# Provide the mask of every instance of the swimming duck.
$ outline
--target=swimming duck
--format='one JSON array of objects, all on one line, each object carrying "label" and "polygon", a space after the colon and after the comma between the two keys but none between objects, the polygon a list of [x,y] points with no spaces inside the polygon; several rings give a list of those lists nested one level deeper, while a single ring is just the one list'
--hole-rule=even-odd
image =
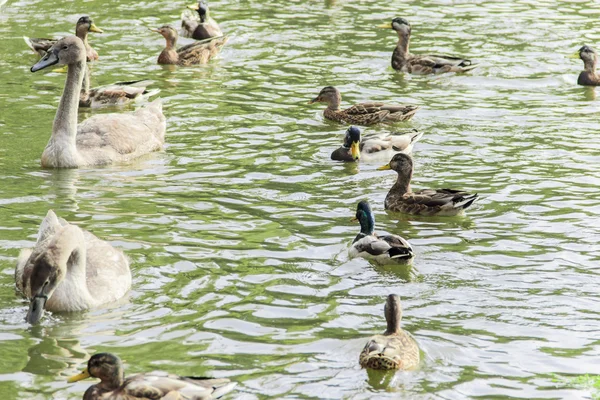
[{"label": "swimming duck", "polygon": [[[103,33],[103,30],[99,28],[93,23],[92,19],[87,16],[83,16],[77,21],[75,34],[82,40],[85,46],[87,61],[93,61],[99,58],[98,54],[89,44],[87,38],[89,32]],[[43,57],[47,52],[59,39],[29,38],[25,36],[23,38],[29,47],[34,51],[38,53]]]},{"label": "swimming duck", "polygon": [[32,249],[23,249],[19,255],[15,271],[16,288],[31,302],[26,317],[28,323],[35,324],[42,318],[45,310],[56,312],[69,312],[86,310],[121,299],[131,287],[131,274],[128,261],[122,251],[116,249],[107,242],[57,216],[51,209],[40,225],[37,242]]},{"label": "swimming duck", "polygon": [[388,160],[395,154],[399,152],[407,153],[411,152],[414,144],[422,137],[423,133],[414,129],[403,134],[396,133],[361,139],[361,132],[359,128],[352,126],[346,131],[343,145],[331,153],[331,159],[338,161],[360,161]]},{"label": "swimming duck", "polygon": [[385,209],[414,215],[437,216],[453,216],[463,214],[465,209],[472,205],[474,201],[478,198],[478,194],[470,194],[464,191],[449,189],[423,189],[416,192],[413,192],[410,186],[413,172],[413,162],[411,157],[403,153],[399,153],[394,156],[389,163],[377,169],[380,170],[392,170],[396,171],[398,175],[397,180],[387,195],[385,201]]},{"label": "swimming duck", "polygon": [[419,349],[415,339],[407,332],[403,330],[400,326],[402,315],[401,305],[399,296],[392,294],[387,297],[384,309],[385,316],[387,323],[387,330],[381,335],[376,335],[371,338],[362,351],[359,358],[359,362],[362,368],[367,368],[383,370],[391,370],[398,369],[405,370],[412,369],[418,366],[420,358]]},{"label": "swimming duck", "polygon": [[79,107],[90,107],[95,108],[110,105],[123,105],[144,100],[160,92],[158,89],[150,90],[146,90],[147,86],[153,83],[151,80],[140,80],[124,82],[119,82],[94,88],[90,88],[90,71],[86,66],[86,71],[79,99]]},{"label": "swimming duck", "polygon": [[357,204],[356,216],[353,221],[359,220],[361,227],[361,231],[355,238],[349,250],[349,254],[350,258],[354,258],[359,257],[375,261],[380,264],[387,264],[395,262],[410,262],[414,256],[413,250],[410,244],[404,239],[397,235],[378,235],[374,233],[375,219],[370,207],[367,201],[362,201]]},{"label": "swimming duck", "polygon": [[182,15],[182,27],[185,37],[191,37],[197,40],[201,40],[219,36],[223,36],[223,34],[215,20],[210,17],[208,5],[204,0],[201,0],[196,4],[188,6],[189,9],[197,11],[197,15],[184,12]]},{"label": "swimming duck", "polygon": [[181,400],[185,399],[196,400],[206,400],[217,399],[233,390],[236,384],[225,378],[217,379],[194,377],[183,377],[158,371],[137,374],[124,378],[124,372],[122,362],[118,356],[110,353],[97,353],[90,358],[86,368],[79,374],[69,378],[67,382],[72,383],[91,377],[100,379],[100,383],[90,386],[83,395],[83,400]]},{"label": "swimming duck", "polygon": [[569,57],[572,58],[579,58],[583,61],[584,65],[584,70],[580,73],[577,81],[578,85],[591,86],[600,86],[600,76],[597,74],[596,69],[598,58],[596,51],[592,47],[585,45],[579,49],[579,51]]},{"label": "swimming duck", "polygon": [[338,122],[350,124],[363,125],[371,125],[379,123],[391,123],[410,120],[419,108],[418,106],[408,105],[389,105],[381,102],[361,103],[344,110],[339,109],[342,98],[339,90],[331,86],[327,86],[321,90],[318,96],[310,101],[309,104],[320,102],[328,105],[324,112],[325,118]]},{"label": "swimming duck", "polygon": [[227,37],[220,37],[203,40],[176,49],[176,44],[178,37],[176,30],[170,26],[166,25],[160,28],[151,30],[162,35],[166,41],[166,47],[160,54],[158,58],[158,64],[173,64],[187,66],[197,64],[205,64],[214,56],[219,53],[220,48],[227,42]]},{"label": "swimming duck", "polygon": [[442,55],[417,55],[409,53],[409,44],[411,32],[411,27],[408,21],[403,18],[394,18],[391,23],[378,26],[381,28],[390,28],[396,31],[399,39],[392,56],[392,68],[399,71],[415,74],[436,74],[448,72],[465,72],[475,68],[479,65],[472,64],[470,60],[458,57]]},{"label": "swimming duck", "polygon": [[162,104],[157,100],[132,113],[94,115],[77,126],[77,114],[80,95],[86,67],[86,54],[83,42],[75,36],[67,36],[56,43],[38,63],[31,67],[32,72],[57,64],[68,64],[68,71],[64,89],[53,125],[51,137],[41,157],[41,166],[52,168],[74,168],[88,166],[105,165],[117,162],[126,162],[149,152],[162,149],[166,127],[165,117],[162,112]]}]

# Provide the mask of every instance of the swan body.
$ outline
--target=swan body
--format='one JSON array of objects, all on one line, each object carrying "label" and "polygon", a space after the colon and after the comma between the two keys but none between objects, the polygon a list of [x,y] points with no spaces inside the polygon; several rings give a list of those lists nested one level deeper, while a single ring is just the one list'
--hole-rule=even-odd
[{"label": "swan body", "polygon": [[130,113],[96,115],[77,125],[77,114],[82,86],[85,73],[85,49],[80,39],[74,36],[68,36],[58,41],[41,60],[30,69],[34,72],[58,63],[68,65],[65,88],[54,120],[51,137],[41,157],[41,166],[49,168],[71,168],[104,165],[120,162],[128,162],[137,157],[162,148],[166,127],[166,121],[162,111],[162,105],[159,99],[134,112]]},{"label": "swan body", "polygon": [[23,249],[19,255],[15,271],[16,288],[30,301],[30,308],[26,318],[29,323],[36,323],[42,318],[44,310],[60,312],[82,311],[115,301],[123,297],[131,287],[131,275],[128,261],[122,251],[116,249],[108,243],[98,238],[91,233],[69,223],[50,210],[40,225],[37,242],[32,249]]}]

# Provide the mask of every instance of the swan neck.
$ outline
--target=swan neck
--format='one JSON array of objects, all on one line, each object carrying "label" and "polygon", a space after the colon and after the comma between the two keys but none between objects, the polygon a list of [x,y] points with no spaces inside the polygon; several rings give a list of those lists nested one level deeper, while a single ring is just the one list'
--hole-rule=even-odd
[{"label": "swan neck", "polygon": [[72,146],[72,150],[76,150],[77,117],[80,93],[84,77],[85,61],[80,61],[69,65],[64,89],[54,121],[51,141],[61,142],[61,146]]}]

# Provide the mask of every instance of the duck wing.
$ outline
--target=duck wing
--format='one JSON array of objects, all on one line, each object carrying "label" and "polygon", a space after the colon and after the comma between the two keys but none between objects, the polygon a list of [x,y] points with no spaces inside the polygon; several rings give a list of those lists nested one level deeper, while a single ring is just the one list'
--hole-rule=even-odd
[{"label": "duck wing", "polygon": [[180,65],[190,65],[207,63],[211,58],[217,54],[222,46],[227,42],[228,38],[226,37],[220,37],[216,38],[213,38],[200,41],[184,46],[177,50]]},{"label": "duck wing", "polygon": [[410,67],[411,73],[420,73],[425,74],[451,72],[464,72],[476,68],[477,66],[467,59],[459,57],[440,55],[412,55],[407,61]]},{"label": "duck wing", "polygon": [[161,399],[169,395],[173,398],[179,398],[203,400],[216,399],[231,391],[236,385],[236,383],[232,383],[227,379],[218,379],[187,377],[182,377],[159,371],[135,375],[126,379],[126,380],[119,390],[123,394],[136,398]]},{"label": "duck wing", "polygon": [[122,105],[138,99],[147,98],[159,92],[158,89],[149,91],[145,89],[147,86],[153,83],[153,81],[147,80],[137,80],[139,81],[120,82],[95,88],[90,89],[85,100],[80,102],[80,106],[91,106],[93,107],[105,105]]}]

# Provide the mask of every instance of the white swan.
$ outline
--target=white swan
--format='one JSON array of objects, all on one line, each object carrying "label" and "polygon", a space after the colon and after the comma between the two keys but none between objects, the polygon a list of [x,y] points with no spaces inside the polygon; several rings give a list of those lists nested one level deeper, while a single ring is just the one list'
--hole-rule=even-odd
[{"label": "white swan", "polygon": [[30,307],[26,317],[27,322],[34,324],[42,318],[45,309],[51,311],[82,311],[115,301],[123,297],[131,287],[131,274],[128,261],[122,251],[116,249],[110,244],[56,216],[50,209],[40,226],[37,243],[33,249],[23,249],[19,255],[15,272],[15,281],[17,289],[30,301]]},{"label": "white swan", "polygon": [[117,162],[126,162],[142,155],[162,148],[166,127],[166,121],[162,111],[162,104],[157,100],[132,113],[96,115],[77,125],[79,98],[86,67],[86,54],[83,42],[75,36],[68,36],[59,40],[37,64],[30,68],[34,72],[55,64],[68,64],[68,70],[64,91],[54,120],[51,137],[42,155],[41,161],[42,167],[59,168],[71,168],[111,164]]}]

